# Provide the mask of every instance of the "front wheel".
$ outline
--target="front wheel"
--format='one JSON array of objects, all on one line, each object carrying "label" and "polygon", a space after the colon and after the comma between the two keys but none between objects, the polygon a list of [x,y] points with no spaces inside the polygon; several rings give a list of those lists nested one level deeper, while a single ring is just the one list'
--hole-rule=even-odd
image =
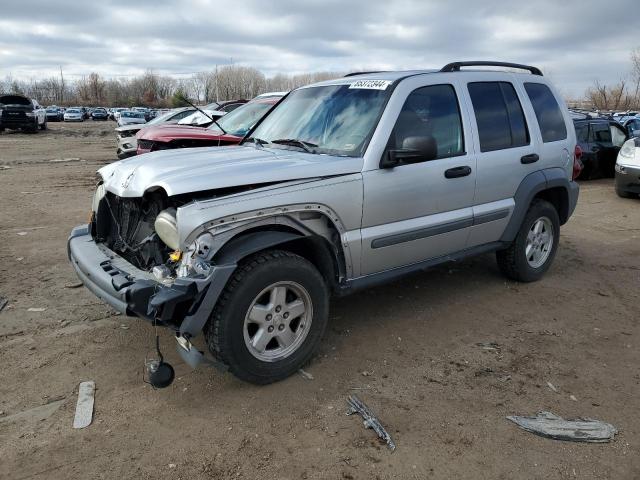
[{"label": "front wheel", "polygon": [[213,355],[229,366],[230,371],[240,379],[257,384],[266,384],[281,380],[294,373],[309,360],[320,341],[327,323],[329,294],[325,281],[314,265],[302,257],[286,251],[274,250],[256,254],[241,263],[227,285],[218,302],[206,328],[207,343]]},{"label": "front wheel", "polygon": [[515,239],[508,248],[496,252],[497,261],[500,269],[508,278],[523,282],[531,282],[540,279],[549,268],[555,256],[558,246],[560,229],[558,213],[552,204],[544,200],[537,199],[532,202]]},{"label": "front wheel", "polygon": [[46,120],[40,125],[40,129],[42,130],[46,130],[47,128],[47,122]]}]

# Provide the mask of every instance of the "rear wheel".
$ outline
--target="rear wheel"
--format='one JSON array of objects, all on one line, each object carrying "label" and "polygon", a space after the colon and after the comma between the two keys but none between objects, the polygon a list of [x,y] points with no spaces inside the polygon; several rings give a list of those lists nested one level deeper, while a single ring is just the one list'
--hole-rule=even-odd
[{"label": "rear wheel", "polygon": [[507,249],[496,252],[497,261],[500,269],[508,278],[523,282],[530,282],[535,281],[542,277],[549,268],[555,256],[559,240],[559,219],[557,211],[551,203],[537,198],[532,202],[515,239]]},{"label": "rear wheel", "polygon": [[230,371],[242,380],[257,384],[268,384],[285,378],[294,373],[310,359],[322,336],[327,322],[329,293],[323,277],[311,263],[302,257],[286,251],[274,250],[253,255],[241,263],[222,294],[206,328],[208,346],[213,355],[229,366]]}]

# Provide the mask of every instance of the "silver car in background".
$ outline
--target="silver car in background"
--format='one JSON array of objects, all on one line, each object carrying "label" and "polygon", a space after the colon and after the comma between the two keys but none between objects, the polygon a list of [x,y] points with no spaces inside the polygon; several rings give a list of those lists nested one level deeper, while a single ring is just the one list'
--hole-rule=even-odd
[{"label": "silver car in background", "polygon": [[84,114],[82,110],[78,108],[68,108],[64,113],[63,118],[65,122],[84,122]]},{"label": "silver car in background", "polygon": [[145,114],[144,113],[131,110],[126,110],[121,112],[120,111],[117,121],[118,126],[130,125],[139,124],[145,124],[146,122]]},{"label": "silver car in background", "polygon": [[192,107],[184,107],[167,111],[144,124],[138,124],[138,123],[120,126],[115,129],[117,140],[117,155],[119,159],[127,158],[136,154],[137,148],[137,144],[136,135],[140,129],[148,126],[176,124],[180,120],[192,114],[196,110]]}]

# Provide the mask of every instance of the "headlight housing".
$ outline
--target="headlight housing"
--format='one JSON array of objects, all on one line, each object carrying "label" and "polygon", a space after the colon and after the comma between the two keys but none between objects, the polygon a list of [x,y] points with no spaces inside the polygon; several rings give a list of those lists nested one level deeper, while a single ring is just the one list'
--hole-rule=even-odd
[{"label": "headlight housing", "polygon": [[629,159],[633,159],[635,156],[635,141],[634,139],[630,139],[625,142],[621,148],[619,152],[619,156],[625,158]]},{"label": "headlight housing", "polygon": [[104,185],[102,182],[97,185],[97,187],[93,197],[92,204],[92,211],[97,213],[100,202],[105,195],[106,190],[105,189]]},{"label": "headlight housing", "polygon": [[178,250],[179,244],[179,237],[177,225],[176,212],[176,208],[169,208],[160,212],[156,218],[154,225],[155,230],[160,239],[170,248],[174,250]]}]

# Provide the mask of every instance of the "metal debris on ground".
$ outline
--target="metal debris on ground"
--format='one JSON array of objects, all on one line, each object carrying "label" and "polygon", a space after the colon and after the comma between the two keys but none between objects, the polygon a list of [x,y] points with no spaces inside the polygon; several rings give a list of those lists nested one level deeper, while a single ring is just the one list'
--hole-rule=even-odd
[{"label": "metal debris on ground", "polygon": [[83,283],[79,282],[78,283],[72,284],[68,284],[64,285],[64,288],[75,289],[75,288],[79,288],[83,286]]},{"label": "metal debris on ground", "polygon": [[94,406],[94,401],[95,383],[91,381],[80,382],[78,393],[78,398],[73,425],[73,429],[80,429],[91,425]]},{"label": "metal debris on ground", "polygon": [[1,312],[8,303],[8,299],[4,298],[5,297],[0,297],[0,310]]},{"label": "metal debris on ground", "polygon": [[483,350],[494,351],[500,350],[501,346],[501,345],[495,342],[488,342],[484,343],[480,342],[481,343],[476,343],[476,346],[480,346]]},{"label": "metal debris on ground", "polygon": [[299,374],[304,378],[308,380],[314,380],[314,376],[310,373],[302,369],[299,369]]},{"label": "metal debris on ground", "polygon": [[350,409],[347,413],[347,415],[358,414],[362,417],[365,428],[370,428],[374,430],[380,439],[384,440],[392,451],[396,450],[396,445],[389,434],[382,425],[370,409],[355,395],[350,395],[347,401],[349,405]]},{"label": "metal debris on ground", "polygon": [[517,416],[507,416],[506,418],[515,423],[522,429],[541,436],[558,440],[581,442],[602,443],[610,441],[618,431],[613,425],[597,420],[586,418],[579,418],[572,420],[566,420],[550,412],[545,411],[541,411],[535,417]]},{"label": "metal debris on ground", "polygon": [[547,385],[554,393],[558,393],[558,389],[550,382],[547,381]]},{"label": "metal debris on ground", "polygon": [[46,308],[42,307],[31,307],[27,309],[27,311],[32,312],[42,312],[46,310]]}]

